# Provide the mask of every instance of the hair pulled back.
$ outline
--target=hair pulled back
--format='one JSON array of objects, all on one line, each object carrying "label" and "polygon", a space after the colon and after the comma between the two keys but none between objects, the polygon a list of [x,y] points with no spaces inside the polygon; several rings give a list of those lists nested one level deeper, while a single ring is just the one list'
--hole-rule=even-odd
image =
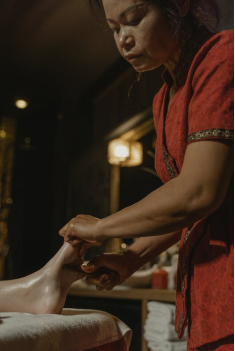
[{"label": "hair pulled back", "polygon": [[[185,0],[144,0],[146,1],[150,1],[154,3],[160,7],[164,13],[172,27],[176,36],[179,38],[183,33],[184,27],[184,23],[185,19],[190,19],[193,23],[195,27],[205,26],[211,31],[215,31],[218,26],[219,22],[219,8],[217,4],[216,0],[190,0],[190,6],[188,14],[185,18],[182,15],[182,5]],[[102,0],[89,0],[90,5],[93,12],[98,19],[103,20],[104,18],[104,10]]]}]

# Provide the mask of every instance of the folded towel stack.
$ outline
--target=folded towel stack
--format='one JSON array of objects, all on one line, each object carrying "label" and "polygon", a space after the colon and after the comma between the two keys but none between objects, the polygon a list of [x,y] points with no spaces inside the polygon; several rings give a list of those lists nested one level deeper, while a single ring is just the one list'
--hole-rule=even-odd
[{"label": "folded towel stack", "polygon": [[186,336],[183,340],[179,340],[175,331],[174,323],[175,319],[175,305],[153,301],[149,301],[147,305],[148,313],[144,328],[145,331],[144,336],[148,344],[148,348],[152,351],[186,351],[187,345]]}]

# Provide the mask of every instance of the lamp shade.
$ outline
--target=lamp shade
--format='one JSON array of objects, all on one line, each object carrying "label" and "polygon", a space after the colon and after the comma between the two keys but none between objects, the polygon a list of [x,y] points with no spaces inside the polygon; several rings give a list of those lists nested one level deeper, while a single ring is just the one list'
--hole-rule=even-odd
[{"label": "lamp shade", "polygon": [[115,139],[109,142],[108,147],[108,160],[110,164],[129,167],[140,165],[143,161],[143,148],[141,143],[140,142],[124,140],[120,138],[119,139]]},{"label": "lamp shade", "polygon": [[5,139],[7,135],[8,134],[4,131],[6,130],[0,129],[0,139]]},{"label": "lamp shade", "polygon": [[29,103],[27,99],[19,98],[15,98],[15,106],[19,109],[24,109],[28,107]]}]

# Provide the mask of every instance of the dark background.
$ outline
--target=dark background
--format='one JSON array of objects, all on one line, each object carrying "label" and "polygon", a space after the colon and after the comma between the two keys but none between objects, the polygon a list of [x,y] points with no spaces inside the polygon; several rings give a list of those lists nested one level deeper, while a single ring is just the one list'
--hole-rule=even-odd
[{"label": "dark background", "polygon": [[[128,99],[128,90],[136,75],[119,56],[112,39],[112,34],[105,32],[98,22],[89,12],[88,1],[74,0],[0,0],[0,116],[14,118],[17,122],[17,129],[15,149],[15,161],[13,173],[12,203],[9,221],[9,233],[8,238],[10,250],[6,263],[5,278],[16,278],[30,273],[42,267],[58,249],[62,243],[62,239],[58,236],[58,231],[70,218],[78,213],[86,211],[98,217],[108,214],[109,176],[109,167],[105,155],[106,145],[103,138],[119,122],[118,117],[110,122],[112,106],[120,107],[120,103],[114,104],[103,114],[97,112],[103,105],[98,102],[102,100],[103,91],[107,96],[118,93],[108,89],[114,82],[119,87],[118,100],[123,105],[122,110],[126,113],[120,118],[127,119],[150,105],[152,96],[159,87],[159,80],[148,96],[144,98],[141,86],[135,91],[132,99]],[[133,183],[132,179],[141,180],[134,173],[141,169],[122,169],[121,196],[120,207],[124,207],[150,191],[157,181],[147,174],[143,192],[138,193],[133,189],[140,189],[140,184]],[[221,0],[222,20],[221,28],[233,28],[233,1]],[[13,99],[17,96],[29,99],[29,107],[21,111],[15,108]],[[128,72],[124,85],[117,80]],[[30,146],[25,143],[25,137],[31,138]],[[142,98],[142,106],[136,102]],[[145,140],[147,149],[150,140]],[[130,190],[130,184],[137,186]],[[105,100],[108,107],[109,98]],[[158,78],[161,72],[156,72]]]}]

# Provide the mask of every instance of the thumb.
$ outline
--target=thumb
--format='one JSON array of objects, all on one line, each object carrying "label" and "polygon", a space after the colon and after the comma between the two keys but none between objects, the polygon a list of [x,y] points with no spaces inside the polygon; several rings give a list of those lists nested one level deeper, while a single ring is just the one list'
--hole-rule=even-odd
[{"label": "thumb", "polygon": [[87,263],[83,263],[81,266],[81,267],[84,272],[89,273],[96,271],[98,268],[102,267],[102,263],[99,256],[97,256],[93,258]]},{"label": "thumb", "polygon": [[65,236],[68,226],[68,223],[62,227],[59,231],[59,235],[61,236]]}]

